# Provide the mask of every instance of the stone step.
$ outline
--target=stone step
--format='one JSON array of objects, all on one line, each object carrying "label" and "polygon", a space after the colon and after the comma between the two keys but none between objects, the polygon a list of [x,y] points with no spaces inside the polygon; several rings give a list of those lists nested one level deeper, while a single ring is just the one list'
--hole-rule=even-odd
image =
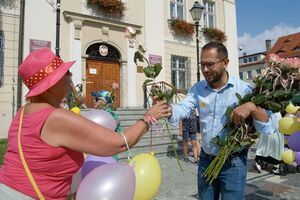
[{"label": "stone step", "polygon": [[[143,153],[150,153],[152,150],[157,156],[157,154],[162,155],[162,154],[167,155],[173,155],[173,147],[170,141],[171,140],[163,142],[162,142],[154,144],[153,143],[150,149],[150,145],[136,146],[135,147],[130,149],[132,156],[134,156]],[[175,149],[177,152],[181,152],[182,150],[182,141],[173,141],[174,143]],[[118,158],[121,159],[126,159],[127,157],[127,153],[125,152],[118,154]]]},{"label": "stone step", "polygon": [[[167,129],[164,126],[164,128],[161,126],[152,126],[152,131],[153,135],[168,135]],[[169,130],[171,134],[179,134],[179,130],[180,129],[176,128],[169,127]],[[121,130],[123,130],[123,131],[130,127],[130,126],[135,123],[133,121],[132,124],[122,125],[121,123]],[[147,135],[148,135],[148,133],[144,134]],[[149,131],[150,133],[150,130]]]},{"label": "stone step", "polygon": [[[129,150],[132,152],[133,156],[142,153],[148,153],[152,150],[157,155],[167,155],[172,154],[173,148],[169,136],[168,132],[166,128],[164,119],[160,119],[156,124],[152,126],[152,138],[149,130],[134,147]],[[146,109],[142,108],[120,108],[115,112],[119,117],[120,125],[122,130],[126,129],[135,123],[139,119],[141,118],[146,111]],[[178,127],[169,126],[170,133],[177,150],[182,152],[182,139],[180,136],[178,137],[179,130]],[[127,159],[127,153],[123,153],[119,154],[119,159]],[[149,149],[151,145],[151,150]]]}]

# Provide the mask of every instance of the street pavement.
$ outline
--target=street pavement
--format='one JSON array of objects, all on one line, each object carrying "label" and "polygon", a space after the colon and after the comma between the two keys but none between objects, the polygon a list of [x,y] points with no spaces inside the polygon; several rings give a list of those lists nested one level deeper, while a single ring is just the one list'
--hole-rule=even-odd
[{"label": "street pavement", "polygon": [[[248,156],[248,167],[247,182],[245,194],[245,200],[293,200],[300,199],[300,173],[296,172],[295,166],[289,164],[289,171],[286,176],[282,176],[271,174],[271,166],[261,173],[257,173],[253,168],[252,165],[255,155],[255,149],[250,149]],[[158,193],[155,198],[155,200],[195,200],[198,198],[197,193],[197,165],[192,162],[194,158],[190,157],[189,158],[191,162],[180,161],[183,167],[183,173],[181,172],[174,156],[157,156],[157,157],[161,166],[163,176],[161,185]]]}]

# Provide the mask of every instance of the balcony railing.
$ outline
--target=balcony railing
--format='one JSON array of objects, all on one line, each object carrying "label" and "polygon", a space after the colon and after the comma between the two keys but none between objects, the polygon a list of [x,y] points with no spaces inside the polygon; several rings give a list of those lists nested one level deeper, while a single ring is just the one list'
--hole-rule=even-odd
[{"label": "balcony railing", "polygon": [[[152,83],[148,83],[150,84],[146,84],[143,88],[144,92],[144,108],[147,108],[151,106],[152,100],[150,94],[152,92],[150,92],[152,85]],[[170,102],[170,103],[175,104],[176,104],[182,99],[185,97],[186,93],[185,91],[178,89],[177,88],[175,94],[172,98]],[[173,90],[174,86],[166,82],[162,81],[157,83],[158,86],[162,92],[171,91]]]}]

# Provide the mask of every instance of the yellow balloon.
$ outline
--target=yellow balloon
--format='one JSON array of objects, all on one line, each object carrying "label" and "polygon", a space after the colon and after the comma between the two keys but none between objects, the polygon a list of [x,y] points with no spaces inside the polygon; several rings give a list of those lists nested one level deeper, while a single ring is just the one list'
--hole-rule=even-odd
[{"label": "yellow balloon", "polygon": [[292,163],[295,159],[295,157],[294,152],[290,149],[289,149],[285,151],[283,153],[282,151],[281,158],[284,162],[288,164]]},{"label": "yellow balloon", "polygon": [[296,117],[284,117],[280,119],[278,123],[279,123],[279,131],[284,134],[289,135],[293,134],[294,133],[299,130],[300,130],[300,122],[299,124],[296,120]]},{"label": "yellow balloon", "polygon": [[77,114],[80,114],[80,110],[81,111],[79,107],[74,107],[70,110],[73,112]]},{"label": "yellow balloon", "polygon": [[153,153],[147,154],[143,153],[138,155],[134,157],[133,158],[130,163],[134,166],[134,168],[136,179],[136,187],[134,200],[152,200],[157,192],[158,192],[161,182],[161,169],[158,160],[154,157]]},{"label": "yellow balloon", "polygon": [[286,106],[285,111],[290,114],[295,114],[297,111],[298,110],[298,106],[295,106],[291,103],[290,103]]}]

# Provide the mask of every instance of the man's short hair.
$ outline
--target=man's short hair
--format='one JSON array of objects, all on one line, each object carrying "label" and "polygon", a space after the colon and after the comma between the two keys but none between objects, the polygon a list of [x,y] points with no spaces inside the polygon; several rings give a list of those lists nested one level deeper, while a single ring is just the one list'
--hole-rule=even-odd
[{"label": "man's short hair", "polygon": [[221,58],[228,58],[228,53],[227,49],[224,45],[223,43],[219,42],[210,42],[206,44],[202,47],[202,52],[203,50],[214,49],[212,48],[217,49],[218,57]]}]

